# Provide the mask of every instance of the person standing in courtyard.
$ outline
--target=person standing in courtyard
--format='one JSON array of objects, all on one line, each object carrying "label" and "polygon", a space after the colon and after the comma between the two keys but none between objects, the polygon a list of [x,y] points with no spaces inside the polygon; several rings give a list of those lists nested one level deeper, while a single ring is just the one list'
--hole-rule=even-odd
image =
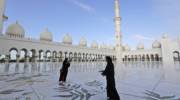
[{"label": "person standing in courtyard", "polygon": [[106,60],[107,64],[105,70],[103,71],[101,71],[103,76],[106,76],[107,85],[106,90],[107,88],[107,94],[108,100],[120,100],[119,94],[118,93],[116,89],[115,83],[114,72],[114,65],[110,56],[106,56]]},{"label": "person standing in courtyard", "polygon": [[62,68],[60,70],[60,74],[59,81],[62,82],[66,82],[67,75],[68,73],[68,69],[70,66],[70,61],[68,61],[68,58],[65,58],[64,62],[63,60]]}]

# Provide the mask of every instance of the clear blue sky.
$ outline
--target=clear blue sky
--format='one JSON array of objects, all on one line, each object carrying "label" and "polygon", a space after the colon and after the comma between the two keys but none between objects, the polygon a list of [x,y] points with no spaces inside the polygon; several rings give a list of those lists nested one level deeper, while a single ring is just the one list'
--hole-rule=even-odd
[{"label": "clear blue sky", "polygon": [[[5,28],[12,23],[18,20],[21,25],[25,28],[26,33],[26,37],[39,38],[40,33],[46,28],[47,28],[53,33],[54,41],[62,41],[63,37],[66,33],[70,33],[73,38],[73,44],[78,44],[81,37],[85,37],[88,41],[89,46],[93,40],[97,40],[99,44],[100,43],[114,44],[114,24],[113,20],[114,16],[114,0],[7,0],[6,7],[6,15],[10,18],[5,24]],[[160,39],[163,33],[168,33],[171,38],[177,37],[180,33],[180,0],[120,0],[120,6],[121,10],[122,22],[123,44],[128,44],[132,47],[135,48],[140,41],[145,43],[146,47],[149,48],[152,42],[156,39]]]}]

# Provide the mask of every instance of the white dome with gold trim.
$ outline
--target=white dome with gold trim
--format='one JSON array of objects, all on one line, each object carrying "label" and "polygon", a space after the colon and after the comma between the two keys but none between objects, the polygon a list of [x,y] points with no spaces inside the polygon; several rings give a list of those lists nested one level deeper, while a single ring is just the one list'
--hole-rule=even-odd
[{"label": "white dome with gold trim", "polygon": [[85,38],[81,38],[81,40],[79,42],[79,46],[83,47],[87,47],[87,40]]},{"label": "white dome with gold trim", "polygon": [[52,41],[53,40],[53,36],[51,32],[48,32],[50,31],[46,28],[40,35],[40,40],[48,41]]},{"label": "white dome with gold trim", "polygon": [[127,43],[124,47],[125,52],[126,51],[130,51],[131,49]]},{"label": "white dome with gold trim", "polygon": [[95,41],[93,41],[91,45],[91,48],[98,48],[98,43]]},{"label": "white dome with gold trim", "polygon": [[153,42],[152,47],[153,48],[161,48],[161,43],[160,42],[156,40],[156,41]]},{"label": "white dome with gold trim", "polygon": [[19,21],[16,21],[16,23],[9,25],[6,31],[6,35],[8,35],[18,37],[24,37],[25,35],[25,31],[23,27],[17,22]]},{"label": "white dome with gold trim", "polygon": [[137,49],[140,50],[144,49],[144,44],[143,43],[139,43],[137,46]]},{"label": "white dome with gold trim", "polygon": [[65,44],[69,44],[72,45],[72,38],[69,34],[68,32],[64,37],[63,40],[64,45]]}]

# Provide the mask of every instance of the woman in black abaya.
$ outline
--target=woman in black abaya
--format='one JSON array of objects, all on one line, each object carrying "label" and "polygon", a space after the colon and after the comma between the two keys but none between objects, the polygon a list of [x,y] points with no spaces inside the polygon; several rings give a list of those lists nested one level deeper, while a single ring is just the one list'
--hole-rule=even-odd
[{"label": "woman in black abaya", "polygon": [[106,55],[106,59],[107,65],[104,71],[102,71],[102,75],[105,76],[106,76],[107,86],[106,90],[107,88],[107,94],[108,100],[120,100],[120,98],[116,89],[115,83],[114,72],[114,63],[113,65],[111,57],[107,56]]},{"label": "woman in black abaya", "polygon": [[68,58],[64,58],[66,59],[63,61],[62,69],[61,67],[59,80],[60,82],[63,81],[61,82],[66,82],[67,75],[68,73],[68,69],[70,66],[70,61],[69,63]]}]

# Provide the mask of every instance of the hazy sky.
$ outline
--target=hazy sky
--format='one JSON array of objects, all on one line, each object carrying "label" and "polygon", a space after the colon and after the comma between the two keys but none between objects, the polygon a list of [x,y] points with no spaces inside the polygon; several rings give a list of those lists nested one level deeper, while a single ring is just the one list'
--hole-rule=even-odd
[{"label": "hazy sky", "polygon": [[[70,33],[73,38],[73,44],[78,44],[79,40],[84,36],[88,41],[89,46],[94,39],[99,43],[105,43],[114,45],[114,24],[113,20],[114,16],[114,0],[6,0],[6,14],[9,18],[9,20],[5,22],[5,30],[10,23],[14,23],[17,19],[21,25],[25,28],[26,33],[26,37],[39,38],[40,33],[46,28],[47,28],[53,33],[54,41],[58,41],[61,42],[63,38],[66,33]],[[120,11],[122,18],[122,24],[123,44],[129,44],[134,49],[139,42],[144,42],[147,48],[151,47],[151,43],[156,39],[160,39],[163,33],[168,33],[171,38],[177,37],[180,33],[180,0],[120,0],[120,5],[121,11]]]}]

